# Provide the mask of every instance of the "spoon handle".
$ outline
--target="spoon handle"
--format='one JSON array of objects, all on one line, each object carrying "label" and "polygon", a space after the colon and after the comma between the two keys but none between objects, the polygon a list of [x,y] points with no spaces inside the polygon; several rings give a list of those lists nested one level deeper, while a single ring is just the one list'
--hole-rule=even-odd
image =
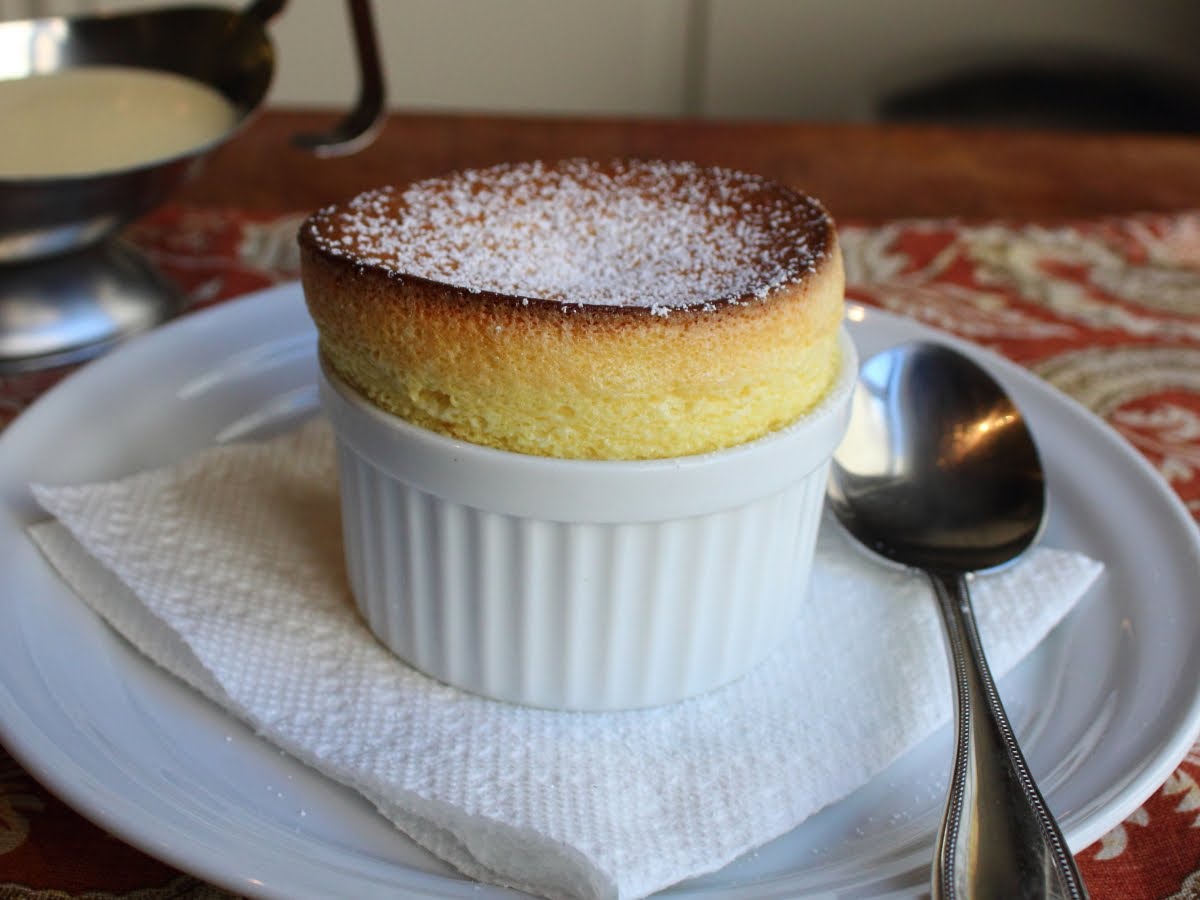
[{"label": "spoon handle", "polygon": [[964,576],[958,573],[929,572],[944,623],[956,692],[956,748],[952,780],[934,857],[932,895],[935,900],[965,900],[979,898],[1060,898],[1064,900],[1085,900],[1088,896],[1065,840],[1038,789],[1016,741],[984,657]]}]

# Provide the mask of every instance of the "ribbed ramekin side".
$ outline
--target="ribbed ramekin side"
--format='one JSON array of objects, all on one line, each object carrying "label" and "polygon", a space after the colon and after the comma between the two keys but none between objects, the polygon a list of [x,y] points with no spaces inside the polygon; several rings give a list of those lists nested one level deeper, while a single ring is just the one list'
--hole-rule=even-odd
[{"label": "ribbed ramekin side", "polygon": [[784,639],[803,601],[823,494],[815,485],[818,472],[780,493],[731,510],[687,520],[691,532],[687,539],[695,561],[691,568],[691,584],[680,594],[690,602],[681,622],[686,623],[686,642],[680,648],[678,681],[689,695],[713,689],[748,672]]},{"label": "ribbed ramekin side", "polygon": [[781,494],[708,515],[650,523],[563,523],[488,512],[437,498],[387,476],[345,445],[338,447],[347,563],[356,602],[375,635],[402,659],[437,679],[492,698],[552,708],[615,709],[663,704],[712,689],[746,672],[781,640],[799,605],[799,586],[807,579],[824,487],[823,472],[814,473]]}]

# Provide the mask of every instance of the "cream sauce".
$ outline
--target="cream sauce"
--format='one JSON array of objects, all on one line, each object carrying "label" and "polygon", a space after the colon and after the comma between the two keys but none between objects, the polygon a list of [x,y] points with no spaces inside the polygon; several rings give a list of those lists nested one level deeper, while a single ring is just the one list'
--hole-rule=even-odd
[{"label": "cream sauce", "polygon": [[237,110],[221,94],[201,82],[171,73],[123,66],[85,66],[47,75],[0,81],[0,121],[5,136],[0,142],[0,178],[31,178],[94,174],[142,165],[192,151],[226,134],[236,124]]}]

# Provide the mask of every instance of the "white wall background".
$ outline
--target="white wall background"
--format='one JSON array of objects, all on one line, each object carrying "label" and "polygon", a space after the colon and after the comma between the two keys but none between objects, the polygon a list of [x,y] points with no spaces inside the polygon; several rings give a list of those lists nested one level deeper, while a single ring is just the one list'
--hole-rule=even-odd
[{"label": "white wall background", "polygon": [[[838,119],[869,118],[883,93],[972,62],[1019,53],[1095,52],[1166,65],[1200,78],[1200,0],[373,0],[392,107],[421,110],[484,110],[543,113]],[[341,0],[292,0],[270,28],[280,57],[270,102],[276,106],[347,105],[356,92],[352,48],[345,8]],[[0,0],[0,18],[162,6],[175,0]]]}]

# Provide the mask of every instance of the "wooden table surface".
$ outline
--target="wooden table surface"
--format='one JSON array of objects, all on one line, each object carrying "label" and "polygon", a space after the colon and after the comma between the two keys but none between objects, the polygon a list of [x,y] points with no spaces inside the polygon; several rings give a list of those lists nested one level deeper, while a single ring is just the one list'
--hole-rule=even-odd
[{"label": "wooden table surface", "polygon": [[636,156],[681,159],[745,169],[789,183],[821,198],[839,220],[869,223],[912,217],[1005,218],[1048,221],[1112,214],[1200,208],[1200,137],[1104,135],[860,124],[762,123],[612,119],[506,118],[478,116],[392,115],[371,147],[351,157],[320,159],[290,145],[290,135],[331,125],[335,115],[310,112],[272,112],[261,116],[211,158],[203,174],[182,193],[181,202],[233,206],[251,210],[306,209],[346,197],[366,187],[405,182],[454,169],[535,158]]}]

